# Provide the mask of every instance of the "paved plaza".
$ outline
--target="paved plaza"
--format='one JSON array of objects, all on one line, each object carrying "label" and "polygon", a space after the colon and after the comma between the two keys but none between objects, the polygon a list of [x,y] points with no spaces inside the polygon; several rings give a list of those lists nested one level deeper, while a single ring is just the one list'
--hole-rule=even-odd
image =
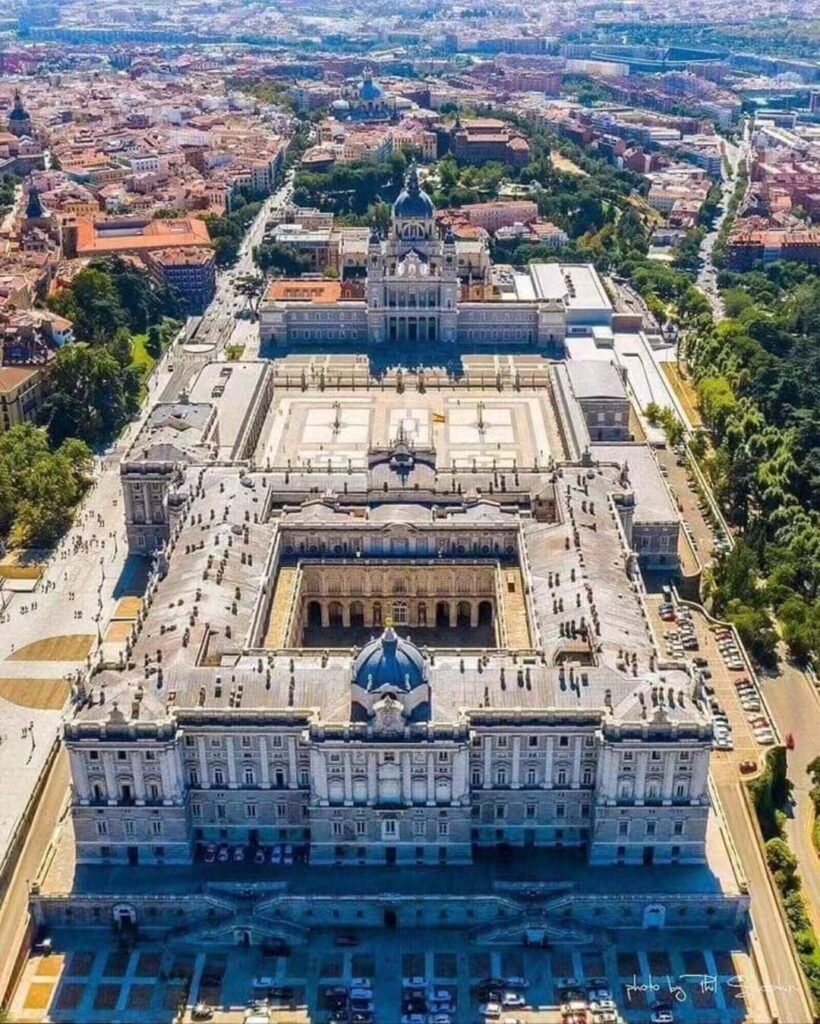
[{"label": "paved plaza", "polygon": [[317,470],[344,471],[366,469],[369,449],[389,447],[401,433],[416,449],[436,449],[438,466],[488,471],[547,465],[550,457],[564,457],[555,416],[544,393],[501,393],[491,390],[413,392],[409,394],[372,389],[313,392],[283,391],[275,393],[256,455],[256,465],[280,468],[310,466]]},{"label": "paved plaza", "polygon": [[675,1019],[683,1024],[766,1024],[769,1018],[748,953],[734,935],[723,932],[672,931],[623,935],[616,946],[596,950],[580,948],[527,949],[520,945],[484,946],[458,930],[414,931],[365,930],[355,933],[356,947],[340,949],[336,944],[338,933],[330,929],[312,932],[308,945],[293,947],[290,956],[267,956],[258,948],[141,941],[132,949],[119,950],[106,930],[54,933],[55,950],[49,958],[33,957],[27,962],[10,1009],[18,1022],[62,1021],[89,1024],[170,1024],[181,1001],[192,1005],[201,999],[226,1009],[242,1007],[252,1000],[254,977],[272,978],[283,1004],[305,1004],[310,1021],[327,1021],[327,989],[362,977],[372,979],[378,1024],[394,1024],[399,1021],[402,977],[422,977],[437,990],[445,989],[456,998],[455,1024],[471,1024],[478,1019],[478,982],[488,977],[522,976],[528,980],[527,999],[532,1006],[556,1005],[566,984],[583,986],[604,978],[628,1024],[649,1024],[651,1001],[666,999],[675,1003]]}]

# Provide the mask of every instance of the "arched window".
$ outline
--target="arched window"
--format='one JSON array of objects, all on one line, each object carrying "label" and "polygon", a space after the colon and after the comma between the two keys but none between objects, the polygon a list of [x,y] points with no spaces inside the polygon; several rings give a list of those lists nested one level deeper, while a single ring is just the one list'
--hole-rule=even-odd
[{"label": "arched window", "polygon": [[408,615],[408,606],[406,602],[401,601],[393,602],[392,613],[394,623],[398,625],[405,625],[409,622]]}]

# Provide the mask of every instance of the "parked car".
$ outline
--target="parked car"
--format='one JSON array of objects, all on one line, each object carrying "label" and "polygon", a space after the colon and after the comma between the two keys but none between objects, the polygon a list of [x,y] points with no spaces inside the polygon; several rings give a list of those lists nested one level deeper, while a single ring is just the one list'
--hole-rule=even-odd
[{"label": "parked car", "polygon": [[490,1003],[482,1004],[479,1008],[479,1013],[487,1019],[500,1019],[502,1007],[499,1003],[491,1002]]},{"label": "parked car", "polygon": [[216,857],[218,863],[226,863],[230,857],[230,851],[227,844],[220,844]]},{"label": "parked car", "polygon": [[204,859],[205,863],[213,863],[216,858],[216,844],[210,843],[205,846]]},{"label": "parked car", "polygon": [[507,991],[502,995],[501,1004],[503,1008],[520,1008],[526,1005],[526,999],[519,993],[511,991]]},{"label": "parked car", "polygon": [[239,863],[243,862],[245,859],[245,850],[243,846],[236,846],[233,851],[233,861]]},{"label": "parked car", "polygon": [[260,847],[255,850],[254,856],[254,863],[258,865],[262,865],[266,863],[267,855],[264,847]]}]

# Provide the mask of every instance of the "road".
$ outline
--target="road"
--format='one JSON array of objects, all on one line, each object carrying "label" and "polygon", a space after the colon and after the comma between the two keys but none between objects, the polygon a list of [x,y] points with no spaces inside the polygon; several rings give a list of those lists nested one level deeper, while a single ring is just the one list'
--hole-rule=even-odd
[{"label": "road", "polygon": [[713,316],[717,320],[723,320],[725,313],[722,300],[717,289],[717,270],[712,259],[713,250],[719,233],[727,214],[729,201],[734,190],[737,172],[742,160],[748,171],[750,151],[749,139],[751,128],[748,119],[744,125],[743,136],[739,146],[725,141],[726,155],[732,168],[732,177],[726,177],[724,171],[721,184],[722,196],[720,210],[711,229],[705,236],[701,244],[700,251],[702,265],[697,277],[697,285],[709,301]]},{"label": "road", "polygon": [[787,751],[788,775],[794,785],[792,811],[786,825],[789,843],[799,862],[801,876],[816,934],[820,935],[820,860],[812,842],[811,829],[814,818],[813,807],[810,795],[811,782],[806,771],[808,764],[820,754],[820,700],[806,674],[787,661],[782,649],[777,672],[769,674],[758,674],[762,689],[782,736],[793,735],[795,742],[794,749]]}]

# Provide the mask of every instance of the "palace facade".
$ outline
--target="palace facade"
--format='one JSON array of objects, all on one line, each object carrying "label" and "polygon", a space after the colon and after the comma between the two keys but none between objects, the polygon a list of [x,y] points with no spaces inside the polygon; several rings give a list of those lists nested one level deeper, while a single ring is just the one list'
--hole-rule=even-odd
[{"label": "palace facade", "polygon": [[440,238],[432,200],[421,186],[415,164],[409,170],[405,187],[394,204],[391,227],[386,240],[373,231],[368,242],[364,298],[350,297],[339,283],[303,279],[273,282],[259,309],[261,339],[275,346],[345,343],[384,348],[393,344],[431,346],[464,343],[479,347],[528,347],[560,356],[567,333],[590,333],[594,327],[607,328],[612,324],[613,308],[593,267],[585,265],[533,264],[521,272],[505,266],[492,266],[486,253],[480,259],[465,250],[477,243],[457,241],[449,228]]}]

